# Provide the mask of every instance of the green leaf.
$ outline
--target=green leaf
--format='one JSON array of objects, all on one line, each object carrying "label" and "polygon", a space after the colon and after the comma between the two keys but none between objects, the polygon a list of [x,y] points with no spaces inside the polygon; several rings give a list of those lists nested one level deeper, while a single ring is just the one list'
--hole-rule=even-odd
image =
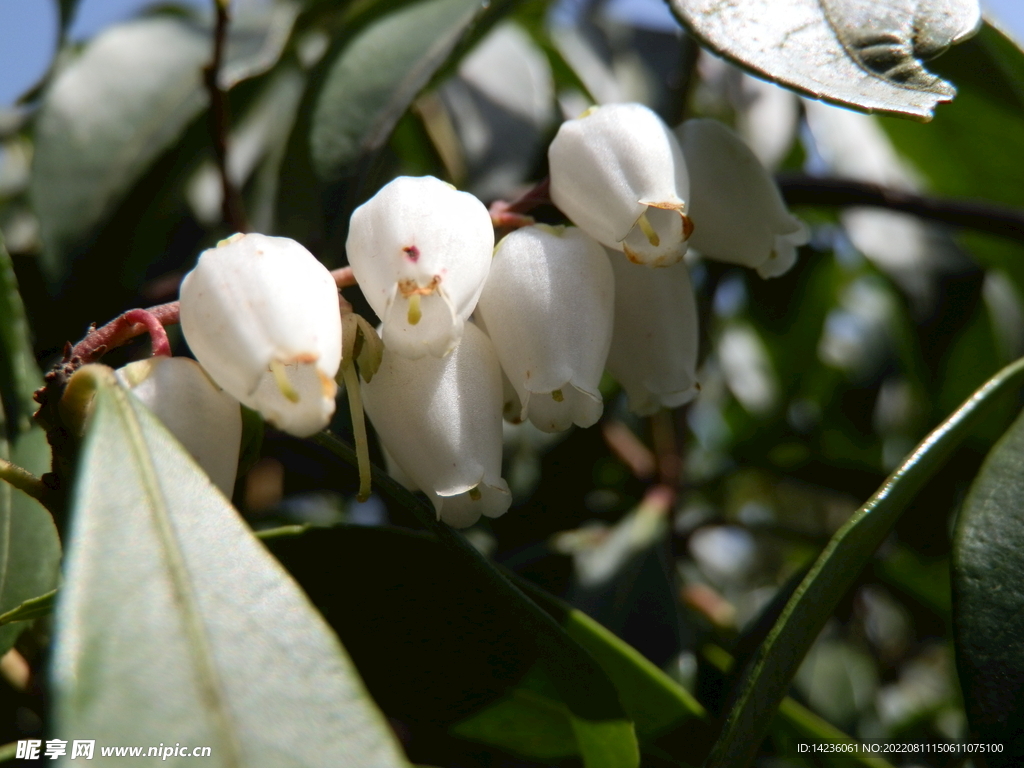
[{"label": "green leaf", "polygon": [[[63,69],[46,91],[36,125],[34,164],[30,190],[44,241],[43,267],[52,279],[60,275],[68,252],[91,234],[147,169],[206,107],[207,97],[202,85],[202,69],[212,56],[211,30],[182,17],[163,15],[136,20],[110,28],[91,41],[80,56]],[[279,56],[294,17],[294,10],[272,16],[260,31],[246,25],[232,25],[221,80],[223,87],[268,69]]]},{"label": "green leaf", "polygon": [[407,766],[388,726],[365,691],[349,659],[320,616],[182,448],[143,406],[116,385],[107,369],[96,373],[97,392],[73,492],[67,580],[58,602],[53,670],[57,732],[67,739],[88,738],[103,744],[165,742],[170,734],[180,743],[210,745],[215,766],[346,765]]},{"label": "green leaf", "polygon": [[537,665],[508,695],[471,717],[453,726],[452,733],[466,739],[496,746],[529,759],[544,760],[557,760],[577,755],[579,751],[569,711],[544,673],[541,665]]},{"label": "green leaf", "polygon": [[836,606],[914,496],[940,468],[955,448],[1004,393],[1015,391],[1024,379],[1023,359],[1006,367],[971,396],[961,407],[930,433],[890,476],[882,486],[833,537],[787,604],[780,617],[758,650],[739,688],[738,695],[705,767],[745,766],[753,759],[803,658]]},{"label": "green leaf", "polygon": [[[59,584],[61,549],[58,534],[51,515],[38,501],[0,480],[0,615],[20,607],[26,600],[38,597],[54,589]],[[49,470],[49,447],[42,429],[36,428],[22,435],[13,446],[0,435],[0,457],[4,457],[38,475]],[[19,622],[0,626],[0,656],[10,648],[27,624]]]},{"label": "green leaf", "polygon": [[[9,257],[0,237],[0,456],[39,476],[50,470],[50,449],[42,429],[33,426],[31,415],[34,410],[33,391],[43,383],[33,355],[24,310]],[[57,587],[61,552],[58,535],[50,513],[34,499],[0,481],[0,615]],[[0,627],[0,655],[8,650],[27,625],[19,623]]]},{"label": "green leaf", "polygon": [[924,69],[922,61],[973,35],[981,19],[976,0],[892,0],[882,5],[853,0],[759,0],[739,4],[730,0],[670,0],[670,5],[678,17],[704,46],[756,75],[815,98],[866,111],[885,111],[927,120],[938,103],[950,100],[957,91],[948,83]]},{"label": "green leaf", "polygon": [[[522,687],[524,677],[531,680],[525,700],[520,697],[503,711],[510,720],[522,715],[543,730],[522,722],[498,744],[521,754],[549,757],[585,752],[587,765],[636,765],[637,749],[632,723],[624,717],[617,692],[593,657],[566,637],[569,647],[537,642],[540,631],[551,632],[523,609],[525,597],[496,593],[492,577],[484,578],[450,548],[422,534],[392,529],[352,527],[312,530],[300,536],[274,539],[267,544],[304,588],[341,637],[385,713],[406,723],[449,727],[485,709]],[[335,585],[359,581],[360,589],[339,591]],[[537,711],[538,701],[542,712],[562,714],[552,722]],[[378,491],[388,477],[380,472],[374,479]],[[577,695],[565,695],[575,685]]]},{"label": "green leaf", "polygon": [[958,519],[953,554],[954,625],[959,676],[972,731],[981,741],[1005,745],[1003,753],[984,756],[990,766],[1017,765],[1024,757],[1024,611],[1024,414],[1020,415],[989,454],[971,488]]},{"label": "green leaf", "polygon": [[691,719],[704,720],[706,711],[696,699],[632,647],[590,617],[528,582],[520,579],[519,584],[527,594],[547,611],[565,628],[569,635],[594,657],[614,684],[627,713],[635,722],[638,738],[653,739]]},{"label": "green leaf", "polygon": [[17,607],[0,615],[0,625],[17,622],[29,621],[49,615],[53,610],[58,590],[54,589],[40,596],[26,600]]},{"label": "green leaf", "polygon": [[[958,96],[954,102],[940,110],[931,124],[924,126],[901,120],[882,118],[880,122],[901,154],[911,161],[932,192],[953,197],[976,198],[1024,208],[1024,169],[1018,159],[1024,154],[1024,51],[994,27],[986,24],[975,38],[951,50],[936,62],[936,70],[957,82]],[[964,231],[960,238],[977,261],[986,266],[1004,269],[1016,285],[1018,291],[1024,296],[1024,250],[1019,243],[988,235]]]},{"label": "green leaf", "polygon": [[44,384],[33,354],[28,325],[11,261],[0,232],[0,402],[7,419],[7,433],[10,438],[31,428],[31,416],[36,407],[32,393]]},{"label": "green leaf", "polygon": [[956,101],[940,110],[928,126],[884,117],[880,121],[899,151],[914,163],[916,170],[926,178],[932,191],[947,196],[976,197],[1017,206],[1024,206],[1024,170],[1018,160],[1024,150],[1024,54],[1011,40],[987,23],[973,39],[952,49],[935,62],[936,69],[957,81],[958,93]]},{"label": "green leaf", "polygon": [[418,93],[444,63],[472,22],[488,5],[480,0],[422,0],[392,13],[369,26],[350,42],[331,65],[314,109],[310,134],[310,150],[314,169],[322,180],[331,181],[343,176],[352,163],[365,154],[383,146],[398,120]]},{"label": "green leaf", "polygon": [[[705,736],[710,730],[704,709],[692,696],[634,649],[591,618],[524,580],[516,580],[520,587],[559,622],[573,639],[591,654],[612,681],[642,743],[652,740],[688,725],[694,735],[702,731]],[[572,738],[573,728],[571,713],[561,700],[541,668],[535,668],[503,698],[453,727],[452,732],[468,739],[496,745],[530,758],[544,760],[578,754],[578,748]]]}]

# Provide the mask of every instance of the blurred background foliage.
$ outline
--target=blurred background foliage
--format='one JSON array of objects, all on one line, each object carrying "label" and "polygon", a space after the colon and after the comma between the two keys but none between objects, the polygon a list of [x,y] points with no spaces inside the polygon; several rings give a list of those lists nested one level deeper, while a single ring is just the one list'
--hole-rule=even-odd
[{"label": "blurred background foliage", "polygon": [[[714,718],[727,703],[738,664],[750,656],[798,579],[829,539],[926,432],[999,368],[1024,353],[1024,244],[1019,240],[963,231],[882,209],[805,206],[794,209],[814,230],[795,268],[777,280],[694,257],[691,265],[701,311],[701,397],[690,406],[646,420],[630,415],[614,381],[605,381],[606,414],[598,427],[553,436],[506,424],[505,473],[516,499],[507,516],[482,522],[467,533],[474,545],[519,577],[585,611],[691,692]],[[594,102],[647,102],[673,125],[688,116],[714,116],[734,126],[773,172],[860,180],[900,190],[1024,206],[1024,53],[992,25],[933,64],[960,92],[929,124],[863,115],[799,98],[700,51],[660,3],[439,0],[299,0],[236,5],[221,79],[231,119],[228,168],[253,231],[295,237],[330,267],[342,266],[349,213],[395,174],[434,174],[489,201],[514,198],[545,175],[545,149],[559,123]],[[229,234],[210,135],[209,101],[198,73],[210,58],[211,9],[165,2],[84,39],[64,39],[44,80],[0,115],[0,224],[42,370],[57,360],[64,345],[128,308],[170,301],[199,252]],[[414,762],[448,766],[575,765],[571,728],[550,711],[561,706],[530,655],[502,640],[505,618],[408,529],[420,528],[408,510],[380,496],[356,504],[357,473],[321,447],[268,429],[237,485],[233,501],[256,530],[300,522],[315,529],[270,545],[335,628]],[[798,764],[790,745],[809,729],[837,727],[853,737],[936,742],[962,740],[969,732],[953,657],[949,565],[954,519],[981,461],[1020,403],[1008,397],[919,494],[842,602],[803,663],[760,759],[765,766]],[[692,725],[698,707],[668,729],[652,726],[644,765],[699,763],[714,729]],[[0,683],[0,743],[42,733],[47,716],[45,691]],[[21,636],[17,648],[34,664],[46,660],[46,620]],[[679,491],[671,503],[640,502],[659,481]],[[111,365],[146,354],[140,342],[110,354]],[[940,754],[918,758],[914,765],[963,764]],[[340,407],[332,430],[350,436],[347,410]],[[547,701],[547,708],[500,710],[514,701]],[[65,29],[75,15],[72,0],[58,4]],[[355,289],[348,292],[359,313],[373,315]],[[10,429],[16,396],[3,396]]]}]

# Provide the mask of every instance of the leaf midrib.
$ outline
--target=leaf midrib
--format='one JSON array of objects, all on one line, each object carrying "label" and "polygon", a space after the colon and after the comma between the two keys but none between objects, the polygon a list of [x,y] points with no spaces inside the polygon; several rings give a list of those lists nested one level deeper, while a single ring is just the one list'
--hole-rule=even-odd
[{"label": "leaf midrib", "polygon": [[242,768],[240,745],[235,735],[235,723],[227,704],[222,680],[214,660],[196,596],[191,585],[170,518],[168,509],[149,450],[148,445],[139,424],[135,407],[127,395],[117,387],[108,390],[122,407],[115,409],[123,424],[139,469],[139,479],[148,500],[174,592],[175,600],[182,610],[186,634],[196,665],[196,682],[211,711],[210,716],[215,725],[215,732],[221,743],[223,758],[226,766]]}]

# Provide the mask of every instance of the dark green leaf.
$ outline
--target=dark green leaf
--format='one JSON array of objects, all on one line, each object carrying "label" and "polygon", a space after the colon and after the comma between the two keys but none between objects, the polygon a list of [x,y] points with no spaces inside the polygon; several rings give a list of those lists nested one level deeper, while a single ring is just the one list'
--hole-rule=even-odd
[{"label": "dark green leaf", "polygon": [[58,590],[54,589],[38,597],[32,598],[22,602],[19,606],[0,615],[0,625],[17,622],[30,621],[50,614],[53,610]]},{"label": "dark green leaf", "polygon": [[[550,715],[561,713],[540,732],[523,721],[500,742],[489,741],[521,754],[546,757],[581,753],[581,743],[587,745],[587,765],[635,765],[636,745],[632,724],[623,717],[616,692],[589,655],[580,650],[561,674],[552,674],[549,659],[565,660],[568,651],[537,643],[536,633],[524,621],[522,609],[503,596],[499,599],[489,581],[470,571],[448,548],[426,536],[394,529],[346,527],[308,531],[303,536],[274,539],[268,545],[307,591],[344,642],[385,713],[409,724],[447,727],[464,720],[523,688],[529,692],[500,709],[499,717],[526,717],[535,723],[541,718],[537,706]],[[563,692],[572,684],[591,701],[581,703],[579,695],[569,698]],[[494,730],[491,720],[473,731],[473,737]],[[338,590],[335,585],[359,582],[360,590]],[[529,672],[530,685],[521,683]],[[380,489],[382,475],[374,479]]]},{"label": "dark green leaf", "polygon": [[922,62],[973,34],[981,18],[975,0],[891,0],[883,5],[850,0],[801,0],[737,2],[730,0],[669,0],[676,14],[702,44],[756,75],[813,97],[867,111],[885,111],[928,120],[937,103],[949,101],[957,91],[948,83],[924,69]]},{"label": "dark green leaf", "polygon": [[[43,431],[32,423],[33,406],[32,393],[43,382],[33,355],[23,308],[9,257],[0,238],[0,458],[5,458],[38,476],[50,470],[50,451]],[[25,601],[39,596],[55,588],[58,582],[61,551],[58,535],[50,513],[35,500],[4,482],[0,482],[0,615],[13,610]],[[0,654],[7,651],[27,625],[20,623],[0,627]]]},{"label": "dark green leaf", "polygon": [[1000,371],[920,443],[871,498],[835,535],[802,582],[758,651],[740,686],[738,696],[727,718],[722,734],[706,764],[708,768],[747,765],[754,757],[803,658],[835,607],[914,496],[938,470],[954,449],[1004,393],[1015,391],[1024,379],[1024,362],[1023,358]]},{"label": "dark green leaf", "polygon": [[64,738],[89,738],[104,743],[161,743],[171,734],[177,742],[212,746],[212,766],[340,765],[407,766],[389,728],[366,693],[345,652],[316,611],[185,452],[148,411],[114,383],[108,370],[94,374],[98,387],[73,494],[67,580],[58,602],[53,670],[57,732]]},{"label": "dark green leaf", "polygon": [[587,615],[525,581],[520,581],[521,585],[528,595],[554,616],[574,640],[586,649],[597,661],[615,685],[627,713],[634,721],[640,739],[653,738],[681,725],[685,720],[706,718],[705,710],[692,696],[633,648]]},{"label": "dark green leaf", "polygon": [[544,673],[542,666],[538,665],[507,695],[488,707],[452,728],[452,733],[466,739],[492,745],[525,757],[540,760],[556,760],[576,755],[579,751],[573,730],[569,711]]},{"label": "dark green leaf", "polygon": [[[0,614],[13,610],[26,601],[40,596],[54,589],[59,581],[61,550],[58,534],[50,513],[39,502],[0,480]],[[20,466],[36,474],[41,474],[49,470],[49,446],[42,430],[37,428],[21,435],[14,446],[0,436],[0,457],[7,457]],[[0,626],[0,654],[7,651],[27,625],[19,622]]]},{"label": "dark green leaf", "polygon": [[11,261],[0,232],[0,402],[7,419],[7,435],[12,438],[31,427],[31,416],[36,408],[32,393],[42,385],[43,381],[34,357],[28,326]]},{"label": "dark green leaf", "polygon": [[350,41],[330,67],[314,110],[310,135],[310,149],[314,168],[320,178],[329,181],[342,177],[352,163],[366,153],[383,146],[398,120],[438,68],[442,66],[471,23],[487,5],[480,0],[423,0],[393,13],[375,22]]},{"label": "dark green leaf", "polygon": [[1024,758],[1024,415],[1020,416],[990,453],[973,484],[959,516],[953,552],[954,623],[959,674],[972,731],[984,742],[1004,744],[1004,752],[985,756],[990,766],[1018,765]]}]

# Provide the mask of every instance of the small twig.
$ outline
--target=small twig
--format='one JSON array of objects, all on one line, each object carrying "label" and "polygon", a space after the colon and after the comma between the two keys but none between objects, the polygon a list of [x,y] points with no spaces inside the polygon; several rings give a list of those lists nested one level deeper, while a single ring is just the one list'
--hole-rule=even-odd
[{"label": "small twig", "polygon": [[534,219],[527,213],[542,205],[551,204],[549,179],[545,178],[514,201],[510,203],[503,200],[494,201],[489,207],[492,224],[499,234],[503,234],[509,231],[534,224]]},{"label": "small twig", "polygon": [[800,174],[781,176],[776,180],[788,205],[801,205],[839,207],[862,206],[878,207],[911,214],[924,219],[995,234],[1018,241],[1024,241],[1024,210],[998,204],[973,200],[936,198],[856,180],[812,177]]},{"label": "small twig", "polygon": [[358,285],[351,267],[347,266],[330,271],[339,289]]},{"label": "small twig", "polygon": [[134,309],[126,312],[100,328],[92,328],[82,340],[65,352],[65,362],[77,362],[76,367],[96,361],[109,350],[121,346],[131,339],[147,332],[151,334],[154,354],[170,355],[170,350],[164,326],[177,324],[180,320],[180,303],[176,301],[144,309]]},{"label": "small twig", "polygon": [[203,69],[204,81],[210,98],[209,117],[215,157],[222,184],[222,216],[229,227],[238,232],[249,232],[249,227],[240,193],[230,179],[228,167],[228,112],[226,94],[219,84],[219,74],[223,62],[229,19],[229,0],[215,0],[216,18],[213,40],[213,53],[211,62]]},{"label": "small twig", "polygon": [[127,312],[122,316],[126,322],[144,325],[151,338],[152,355],[157,356],[171,356],[171,351],[169,339],[162,323],[156,316],[144,309],[135,309]]},{"label": "small twig", "polygon": [[654,454],[624,422],[618,419],[608,419],[601,422],[601,430],[603,438],[610,449],[630,470],[634,477],[642,481],[650,480],[655,474],[657,469],[657,462]]},{"label": "small twig", "polygon": [[41,479],[23,468],[7,460],[0,458],[0,480],[5,481],[15,488],[24,492],[44,505],[48,490]]}]

